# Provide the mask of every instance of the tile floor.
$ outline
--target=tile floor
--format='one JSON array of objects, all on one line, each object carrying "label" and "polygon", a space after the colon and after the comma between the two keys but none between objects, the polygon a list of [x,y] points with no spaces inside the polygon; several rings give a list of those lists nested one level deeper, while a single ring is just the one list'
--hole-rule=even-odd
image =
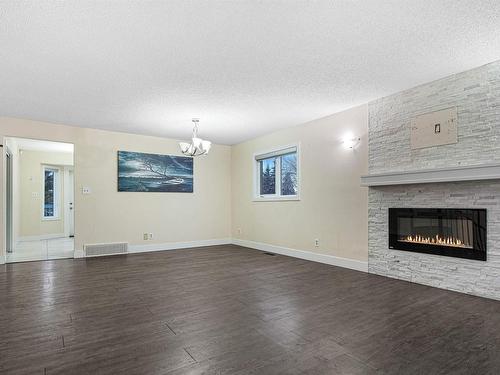
[{"label": "tile floor", "polygon": [[74,238],[66,237],[58,238],[42,240],[19,241],[14,245],[13,252],[7,254],[7,262],[19,262],[54,259],[73,258],[74,254]]}]

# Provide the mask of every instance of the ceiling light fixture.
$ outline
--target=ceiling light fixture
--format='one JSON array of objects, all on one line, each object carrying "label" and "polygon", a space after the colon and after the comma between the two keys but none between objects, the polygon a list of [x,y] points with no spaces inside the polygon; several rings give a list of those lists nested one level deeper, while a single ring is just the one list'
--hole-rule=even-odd
[{"label": "ceiling light fixture", "polygon": [[211,141],[204,140],[198,137],[198,130],[199,118],[193,118],[192,121],[194,125],[193,130],[193,134],[192,138],[191,143],[184,142],[180,142],[179,144],[181,151],[184,155],[193,157],[196,156],[207,155],[211,147]]}]

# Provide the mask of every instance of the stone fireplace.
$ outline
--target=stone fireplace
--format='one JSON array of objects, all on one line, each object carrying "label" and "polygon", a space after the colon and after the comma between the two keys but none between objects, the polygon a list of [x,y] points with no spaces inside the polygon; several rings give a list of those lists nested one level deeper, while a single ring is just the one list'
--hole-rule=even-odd
[{"label": "stone fireplace", "polygon": [[[458,74],[377,100],[369,104],[369,176],[368,207],[369,250],[368,267],[370,273],[500,300],[500,61]],[[457,108],[457,143],[417,149],[412,148],[410,140],[411,123],[419,115],[451,107]]]}]

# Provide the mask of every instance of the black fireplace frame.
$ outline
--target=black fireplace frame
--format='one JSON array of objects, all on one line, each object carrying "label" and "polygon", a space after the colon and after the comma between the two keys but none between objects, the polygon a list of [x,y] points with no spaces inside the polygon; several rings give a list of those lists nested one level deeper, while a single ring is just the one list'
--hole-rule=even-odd
[{"label": "black fireplace frame", "polygon": [[[487,261],[487,218],[486,209],[466,209],[444,208],[389,208],[389,226],[388,230],[389,236],[389,248],[399,250],[438,255],[476,260]],[[473,224],[473,234],[472,249],[452,247],[435,244],[427,244],[403,242],[399,240],[398,225],[398,217],[411,217],[416,218],[420,217],[441,219],[466,218],[472,220]]]}]

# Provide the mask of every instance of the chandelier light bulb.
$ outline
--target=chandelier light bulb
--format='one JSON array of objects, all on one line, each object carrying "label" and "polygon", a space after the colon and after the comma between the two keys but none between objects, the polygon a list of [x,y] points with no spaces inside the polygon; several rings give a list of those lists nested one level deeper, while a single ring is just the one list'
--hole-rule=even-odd
[{"label": "chandelier light bulb", "polygon": [[202,143],[202,139],[201,139],[197,137],[193,137],[192,139],[192,143],[194,147],[199,148],[200,148],[200,147]]},{"label": "chandelier light bulb", "polygon": [[211,147],[212,142],[205,140],[203,140],[201,145],[203,150],[206,152],[204,153],[208,153]]},{"label": "chandelier light bulb", "polygon": [[187,152],[189,148],[190,144],[185,142],[181,142],[179,143],[182,153],[183,153]]}]

